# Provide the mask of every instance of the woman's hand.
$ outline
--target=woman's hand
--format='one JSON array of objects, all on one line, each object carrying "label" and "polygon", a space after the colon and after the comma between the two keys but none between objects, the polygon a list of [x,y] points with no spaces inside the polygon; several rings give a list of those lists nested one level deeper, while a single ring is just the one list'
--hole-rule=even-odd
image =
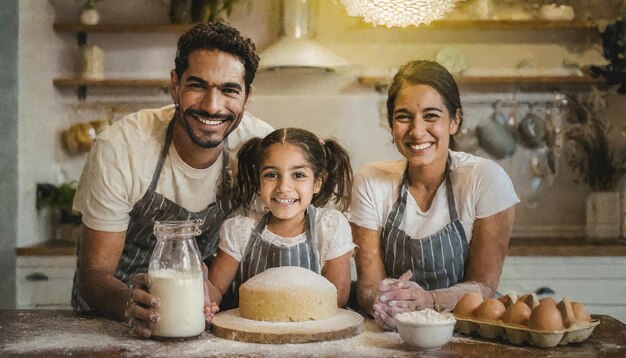
[{"label": "woman's hand", "polygon": [[206,264],[202,263],[202,268],[204,280],[203,282],[204,290],[204,314],[207,325],[211,322],[212,319],[219,310],[219,306],[215,302],[211,302],[210,297],[209,291],[210,283],[208,280],[208,269]]},{"label": "woman's hand", "polygon": [[151,336],[151,332],[149,328],[149,324],[158,322],[160,318],[158,314],[153,309],[158,308],[161,304],[160,299],[152,295],[148,292],[151,282],[149,275],[145,273],[139,273],[133,277],[124,314],[131,331],[137,334],[141,337],[147,338]]},{"label": "woman's hand", "polygon": [[411,271],[407,271],[398,279],[386,279],[380,282],[378,289],[377,299],[374,305],[375,319],[383,329],[395,329],[395,322],[393,318],[396,314],[406,312],[420,310],[432,306],[433,298],[429,292],[420,287],[417,283],[410,281],[412,275]]}]

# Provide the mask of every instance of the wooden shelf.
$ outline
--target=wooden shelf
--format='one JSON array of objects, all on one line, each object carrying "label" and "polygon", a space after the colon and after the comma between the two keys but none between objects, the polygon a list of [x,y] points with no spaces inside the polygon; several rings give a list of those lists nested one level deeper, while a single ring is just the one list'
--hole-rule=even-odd
[{"label": "wooden shelf", "polygon": [[60,88],[76,88],[77,97],[81,100],[85,100],[87,97],[87,91],[88,87],[111,88],[155,88],[167,91],[170,85],[170,79],[139,79],[123,78],[98,80],[86,79],[79,79],[59,78],[53,80],[53,86]]},{"label": "wooden shelf", "polygon": [[193,24],[103,24],[93,25],[71,24],[64,24],[56,23],[52,26],[55,32],[75,32],[98,33],[181,33],[195,25]]},{"label": "wooden shelf", "polygon": [[98,80],[84,79],[62,79],[54,79],[53,83],[55,87],[77,87],[81,86],[98,87],[119,87],[142,88],[168,88],[170,84],[170,79],[131,79],[127,78]]},{"label": "wooden shelf", "polygon": [[[497,76],[454,76],[459,86],[505,86],[510,85],[537,86],[589,86],[603,84],[601,80],[588,76]],[[368,86],[372,86],[378,90],[386,90],[392,78],[371,76],[359,77],[359,83]]]},{"label": "wooden shelf", "polygon": [[[555,29],[578,29],[582,30],[597,29],[596,23],[592,21],[582,20],[560,21],[551,21],[535,19],[536,20],[476,20],[456,21],[452,20],[446,21],[433,21],[430,25],[423,27],[423,29],[463,29],[467,28],[490,29],[499,29],[503,30],[510,29],[538,30]],[[422,29],[421,25],[416,29]]]},{"label": "wooden shelf", "polygon": [[[582,30],[597,29],[596,22],[584,20],[560,21],[533,20],[445,20],[443,21],[435,21],[428,25],[422,25],[418,27],[409,27],[409,29],[422,30],[430,30],[434,29],[445,30],[457,30],[471,28],[476,29],[525,30],[568,29],[575,30],[577,29]],[[98,33],[181,33],[195,25],[193,24],[107,24],[89,25],[60,23],[56,23],[52,26],[55,32],[75,32]],[[371,24],[363,23],[363,27],[372,27]]]}]

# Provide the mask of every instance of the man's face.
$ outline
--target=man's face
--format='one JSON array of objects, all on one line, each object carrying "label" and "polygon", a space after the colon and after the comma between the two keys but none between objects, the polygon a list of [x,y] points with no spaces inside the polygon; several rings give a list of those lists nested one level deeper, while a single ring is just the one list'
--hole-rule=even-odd
[{"label": "man's face", "polygon": [[202,148],[214,148],[220,145],[224,140],[237,126],[240,122],[249,96],[245,89],[244,78],[245,68],[239,58],[229,53],[216,50],[199,49],[192,52],[188,57],[189,66],[179,80],[173,70],[171,93],[174,102],[178,104],[183,126],[188,136],[194,144]]}]

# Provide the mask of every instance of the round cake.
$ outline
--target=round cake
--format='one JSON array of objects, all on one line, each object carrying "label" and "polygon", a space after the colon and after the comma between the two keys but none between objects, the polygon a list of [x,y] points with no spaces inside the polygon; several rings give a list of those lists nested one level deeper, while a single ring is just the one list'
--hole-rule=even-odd
[{"label": "round cake", "polygon": [[337,292],[335,286],[323,276],[305,268],[289,266],[271,268],[251,278],[242,285],[239,290],[239,312],[242,317],[252,320],[276,322],[297,322],[313,320],[322,320],[335,316],[337,309]]}]

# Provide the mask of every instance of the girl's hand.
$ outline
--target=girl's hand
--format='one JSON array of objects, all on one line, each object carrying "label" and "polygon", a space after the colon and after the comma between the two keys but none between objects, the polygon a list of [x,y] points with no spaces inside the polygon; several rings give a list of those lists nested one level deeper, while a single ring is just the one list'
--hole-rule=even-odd
[{"label": "girl's hand", "polygon": [[210,283],[208,280],[208,268],[206,264],[202,263],[202,268],[204,280],[203,284],[204,288],[204,313],[206,324],[210,323],[215,314],[219,311],[219,306],[215,303],[210,301],[209,288]]},{"label": "girl's hand", "polygon": [[212,319],[219,310],[219,306],[215,303],[214,302],[210,302],[207,306],[205,303],[204,310],[204,314],[206,323],[209,324],[212,320]]}]

